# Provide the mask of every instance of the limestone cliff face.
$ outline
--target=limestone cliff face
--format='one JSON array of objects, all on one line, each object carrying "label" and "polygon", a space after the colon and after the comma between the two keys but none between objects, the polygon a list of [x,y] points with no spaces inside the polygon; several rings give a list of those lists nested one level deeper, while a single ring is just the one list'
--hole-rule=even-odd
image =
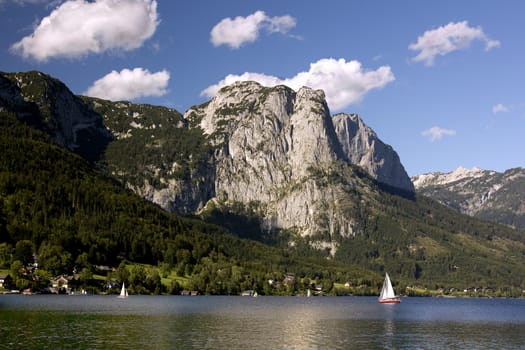
[{"label": "limestone cliff face", "polygon": [[399,157],[392,147],[383,143],[372,129],[367,126],[358,115],[336,114],[333,119],[337,135],[345,155],[352,164],[358,165],[379,182],[410,192],[414,192],[414,187],[401,162]]},{"label": "limestone cliff face", "polygon": [[374,179],[413,192],[413,187],[396,154],[389,146],[384,145],[370,129],[356,116],[337,115],[334,119],[330,116],[323,92],[305,87],[296,92],[284,86],[266,88],[254,82],[239,82],[223,89],[206,105],[190,109],[184,116],[193,124],[198,124],[217,148],[215,155],[216,173],[215,184],[216,200],[223,202],[259,203],[257,208],[268,228],[295,229],[301,236],[312,236],[312,244],[325,248],[335,250],[333,235],[342,236],[354,235],[356,229],[351,213],[354,205],[347,190],[356,185],[355,176],[348,170],[351,164],[359,165],[367,171]]},{"label": "limestone cliff face", "polygon": [[190,110],[185,114],[189,119],[194,112],[203,117],[199,124],[210,137],[213,143],[219,146],[216,156],[217,160],[217,193],[230,199],[245,202],[254,200],[263,201],[274,200],[278,193],[277,189],[288,185],[292,179],[301,178],[308,174],[308,168],[312,166],[327,166],[342,156],[340,151],[322,91],[315,91],[305,88],[301,89],[297,94],[287,87],[265,88],[254,82],[243,82],[224,89],[202,110]]}]

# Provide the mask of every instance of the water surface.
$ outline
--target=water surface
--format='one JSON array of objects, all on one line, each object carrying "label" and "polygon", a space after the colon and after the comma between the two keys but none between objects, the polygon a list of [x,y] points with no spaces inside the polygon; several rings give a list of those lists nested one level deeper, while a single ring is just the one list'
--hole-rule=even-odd
[{"label": "water surface", "polygon": [[237,297],[215,296],[186,297],[176,296],[131,296],[127,299],[118,299],[113,296],[34,296],[9,295],[0,297],[0,328],[2,335],[1,349],[234,349],[523,349],[525,345],[525,299],[469,299],[405,298],[399,305],[380,305],[374,297]]}]

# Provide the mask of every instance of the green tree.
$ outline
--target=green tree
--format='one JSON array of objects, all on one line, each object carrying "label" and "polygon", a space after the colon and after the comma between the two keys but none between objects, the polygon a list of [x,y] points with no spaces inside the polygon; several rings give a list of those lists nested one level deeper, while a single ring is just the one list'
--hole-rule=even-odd
[{"label": "green tree", "polygon": [[145,286],[148,290],[154,294],[160,294],[163,290],[161,281],[161,277],[156,269],[154,269],[146,276]]},{"label": "green tree", "polygon": [[19,260],[14,260],[16,261],[13,261],[10,267],[11,275],[12,273],[13,278],[15,278],[23,276],[25,272],[25,268],[23,263]]},{"label": "green tree", "polygon": [[33,276],[36,281],[35,286],[37,288],[44,288],[48,286],[49,282],[53,277],[50,272],[42,269],[37,269],[33,272]]},{"label": "green tree", "polygon": [[39,267],[48,271],[52,274],[56,276],[61,274],[70,273],[73,266],[71,254],[67,251],[64,250],[62,246],[56,245],[51,244],[45,241],[40,247],[39,252]]},{"label": "green tree", "polygon": [[31,241],[27,240],[21,240],[16,243],[15,250],[15,260],[17,260],[21,261],[24,266],[26,266],[30,263],[32,263],[34,259],[33,258],[34,249],[33,244]]},{"label": "green tree", "polygon": [[115,273],[116,277],[117,280],[121,283],[125,283],[129,284],[130,273],[126,266],[127,265],[123,262],[121,262],[118,267]]},{"label": "green tree", "polygon": [[82,267],[87,267],[89,266],[88,257],[88,253],[86,252],[82,252],[84,253],[79,254],[75,262],[76,265]]},{"label": "green tree", "polygon": [[88,285],[90,280],[93,278],[93,274],[91,270],[89,268],[85,267],[84,267],[80,273],[79,276],[82,281],[83,285],[86,286]]},{"label": "green tree", "polygon": [[171,267],[170,264],[163,262],[165,263],[160,263],[159,266],[160,273],[163,278],[167,278],[169,275],[171,271]]},{"label": "green tree", "polygon": [[135,287],[141,286],[145,286],[144,285],[146,281],[147,275],[145,268],[141,265],[135,265],[131,267],[130,276],[130,284]]},{"label": "green tree", "polygon": [[173,295],[178,295],[183,289],[181,285],[180,285],[178,281],[174,280],[173,280],[169,288],[168,292]]},{"label": "green tree", "polygon": [[0,267],[3,268],[9,267],[11,263],[13,256],[13,249],[12,245],[5,242],[1,243],[0,244]]},{"label": "green tree", "polygon": [[23,263],[19,260],[14,260],[10,268],[14,283],[17,288],[21,290],[26,288],[29,286],[29,282],[25,277],[25,268]]}]

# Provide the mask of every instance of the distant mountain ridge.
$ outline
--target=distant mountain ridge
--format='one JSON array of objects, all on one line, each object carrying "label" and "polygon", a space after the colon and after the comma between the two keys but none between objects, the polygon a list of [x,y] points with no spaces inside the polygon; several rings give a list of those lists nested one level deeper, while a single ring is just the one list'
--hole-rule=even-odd
[{"label": "distant mountain ridge", "polygon": [[415,176],[412,179],[417,192],[437,200],[442,203],[463,213],[483,219],[498,222],[525,231],[525,169],[521,168],[510,169],[502,173],[490,170],[483,170],[479,168],[468,169],[460,167],[449,173],[431,173]]}]

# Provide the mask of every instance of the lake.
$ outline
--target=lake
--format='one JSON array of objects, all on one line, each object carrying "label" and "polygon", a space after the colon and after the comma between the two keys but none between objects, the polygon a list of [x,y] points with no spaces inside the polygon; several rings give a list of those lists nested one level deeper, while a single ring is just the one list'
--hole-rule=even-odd
[{"label": "lake", "polygon": [[131,296],[127,299],[118,299],[114,296],[0,295],[0,349],[255,349],[523,349],[525,345],[525,299],[404,298],[399,305],[379,305],[375,297],[253,297],[204,296],[194,297],[172,296]]}]

